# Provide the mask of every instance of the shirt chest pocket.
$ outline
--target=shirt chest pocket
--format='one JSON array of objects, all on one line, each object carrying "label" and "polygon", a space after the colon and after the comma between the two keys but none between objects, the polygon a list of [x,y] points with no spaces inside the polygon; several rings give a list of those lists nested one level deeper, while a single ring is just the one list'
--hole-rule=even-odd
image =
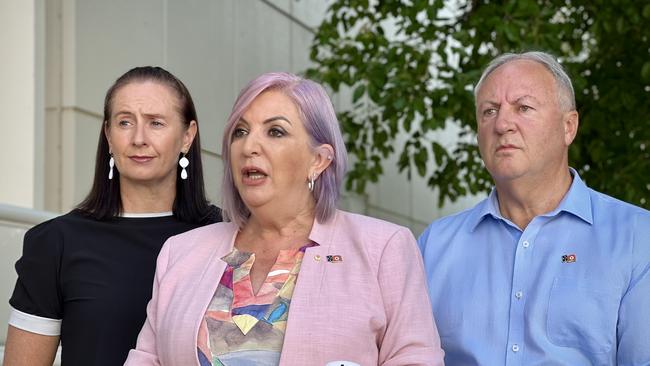
[{"label": "shirt chest pocket", "polygon": [[620,300],[616,292],[599,284],[573,278],[557,277],[554,281],[550,294],[547,317],[547,332],[549,340],[555,345],[579,349],[590,354],[595,354],[609,352],[612,348],[616,341],[618,312]]}]

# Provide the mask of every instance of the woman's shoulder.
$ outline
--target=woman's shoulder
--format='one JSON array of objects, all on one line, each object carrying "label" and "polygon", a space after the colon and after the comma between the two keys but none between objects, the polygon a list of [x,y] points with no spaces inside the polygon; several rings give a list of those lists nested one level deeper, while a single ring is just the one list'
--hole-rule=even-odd
[{"label": "woman's shoulder", "polygon": [[80,223],[89,219],[74,211],[53,218],[36,225],[31,228],[25,233],[24,238],[23,253],[29,253],[36,251],[42,253],[50,253],[53,251],[61,251],[64,236],[74,235],[75,229]]},{"label": "woman's shoulder", "polygon": [[342,211],[337,211],[334,219],[330,222],[328,230],[324,230],[319,235],[323,243],[342,248],[357,248],[351,252],[366,253],[363,257],[370,266],[376,270],[380,267],[380,263],[395,263],[395,265],[406,265],[419,255],[415,238],[412,233],[407,227],[381,219],[354,213]]},{"label": "woman's shoulder", "polygon": [[388,246],[393,246],[398,248],[415,246],[415,239],[411,231],[406,227],[387,221],[369,216],[337,210],[336,214],[331,220],[324,224],[320,224],[313,236],[316,241],[326,244],[330,243],[334,245],[347,245],[356,247],[367,253],[372,257],[378,259]]},{"label": "woman's shoulder", "polygon": [[71,211],[71,212],[55,217],[40,223],[36,225],[29,229],[26,233],[26,237],[36,235],[48,235],[63,231],[68,229],[71,224],[74,225],[78,222],[82,221],[89,220],[79,213],[75,211]]}]

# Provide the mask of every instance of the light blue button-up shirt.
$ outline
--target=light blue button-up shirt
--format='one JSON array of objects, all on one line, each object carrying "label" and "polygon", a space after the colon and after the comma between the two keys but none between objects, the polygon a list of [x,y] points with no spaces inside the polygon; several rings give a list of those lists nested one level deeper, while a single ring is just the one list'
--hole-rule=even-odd
[{"label": "light blue button-up shirt", "polygon": [[535,217],[523,231],[500,214],[496,191],[472,209],[434,221],[418,240],[425,262],[433,311],[446,355],[446,365],[571,365],[650,365],[650,212],[589,189],[572,169],[574,177],[570,189],[556,209],[546,214]]}]

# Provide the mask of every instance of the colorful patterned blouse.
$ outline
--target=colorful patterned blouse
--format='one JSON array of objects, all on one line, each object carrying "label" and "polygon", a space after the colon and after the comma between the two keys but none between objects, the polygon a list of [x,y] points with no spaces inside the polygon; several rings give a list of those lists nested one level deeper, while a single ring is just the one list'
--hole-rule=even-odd
[{"label": "colorful patterned blouse", "polygon": [[238,251],[235,247],[228,255],[221,258],[228,264],[200,326],[198,336],[198,358],[201,366],[239,365],[278,365],[282,348],[290,302],[306,248],[317,245],[313,243],[296,250],[281,250],[266,279],[256,295],[253,292],[249,274],[255,260],[255,254]]}]

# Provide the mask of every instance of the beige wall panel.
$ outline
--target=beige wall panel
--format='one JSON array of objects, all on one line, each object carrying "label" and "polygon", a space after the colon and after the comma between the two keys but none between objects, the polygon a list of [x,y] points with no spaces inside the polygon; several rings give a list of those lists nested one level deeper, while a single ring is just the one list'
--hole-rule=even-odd
[{"label": "beige wall panel", "polygon": [[236,46],[234,50],[235,56],[235,72],[236,78],[235,83],[237,92],[246,85],[249,81],[265,72],[274,71],[287,71],[290,66],[291,55],[290,44],[290,24],[288,18],[275,9],[260,1],[237,1],[235,8],[235,38]]},{"label": "beige wall panel", "polygon": [[[62,184],[62,212],[68,211],[80,202],[88,193],[91,187],[94,171],[94,166],[97,143],[101,126],[101,118],[78,111],[67,109],[62,114]],[[108,175],[108,167],[106,169]]]},{"label": "beige wall panel", "polygon": [[394,214],[395,213],[385,211],[380,208],[377,208],[373,206],[369,206],[367,210],[367,215],[387,221],[410,228],[411,222],[408,218],[403,216]]},{"label": "beige wall panel", "polygon": [[61,131],[60,110],[57,108],[47,108],[45,114],[45,134],[47,138],[45,142],[45,164],[44,171],[46,183],[44,189],[44,205],[46,210],[54,212],[61,212],[62,169],[62,161],[61,156],[62,152],[61,139]]},{"label": "beige wall panel", "polygon": [[221,208],[221,189],[223,173],[223,166],[221,158],[218,157],[213,154],[203,153],[202,158],[206,195],[211,202]]},{"label": "beige wall panel", "polygon": [[231,70],[235,69],[233,49],[242,46],[234,40],[235,27],[233,18],[235,1],[193,0],[191,1],[170,1],[168,7],[168,30],[167,57],[169,67],[187,86],[191,93],[195,103],[200,125],[202,149],[221,155],[221,142],[224,124],[236,97],[235,76]]},{"label": "beige wall panel", "polygon": [[300,25],[292,22],[291,27],[291,66],[292,70],[302,74],[308,67],[313,66],[309,58],[310,48],[314,34]]},{"label": "beige wall panel", "polygon": [[413,221],[410,226],[410,228],[416,239],[422,234],[428,225],[429,224],[425,224],[418,222]]},{"label": "beige wall panel", "polygon": [[45,176],[44,172],[45,160],[45,143],[46,139],[45,130],[45,52],[46,35],[45,22],[46,17],[45,12],[45,0],[35,0],[35,17],[34,32],[35,30],[34,74],[34,138],[34,188],[33,192],[34,202],[32,207],[40,210],[44,209],[45,191]]},{"label": "beige wall panel", "polygon": [[474,196],[467,196],[459,198],[456,202],[448,202],[439,210],[439,214],[436,218],[445,216],[457,213],[472,207],[488,196],[485,194]]},{"label": "beige wall panel", "polygon": [[0,253],[3,253],[0,257],[0,296],[3,300],[0,304],[0,344],[4,344],[10,310],[10,306],[7,300],[11,297],[17,276],[14,269],[14,265],[21,255],[23,237],[29,226],[0,221]]},{"label": "beige wall panel", "polygon": [[[48,0],[45,7],[46,25],[47,31],[45,32],[46,36],[45,42],[46,62],[45,67],[46,71],[45,78],[45,108],[57,107],[61,105],[61,89],[62,67],[61,63],[63,55],[62,52],[62,11],[61,0]],[[46,116],[46,123],[50,123],[49,122]]]},{"label": "beige wall panel", "polygon": [[310,27],[315,28],[319,25],[324,18],[328,5],[329,1],[322,0],[320,1],[294,1],[292,3],[292,15],[299,20]]},{"label": "beige wall panel", "polygon": [[291,14],[291,9],[296,0],[257,0],[259,1],[266,2],[266,3],[276,7],[281,10],[287,13],[287,14]]},{"label": "beige wall panel", "polygon": [[105,92],[116,78],[134,66],[147,65],[165,65],[164,52],[164,42],[167,26],[164,15],[163,0],[141,0],[137,1],[123,0],[115,1],[93,0],[77,0],[75,9],[76,89],[76,100],[72,103],[80,108],[97,113],[102,113]]},{"label": "beige wall panel", "polygon": [[0,78],[3,86],[0,90],[0,127],[4,132],[0,141],[0,175],[4,175],[0,182],[0,202],[32,208],[42,208],[43,202],[42,186],[43,182],[42,170],[43,164],[43,106],[44,84],[43,80],[44,34],[43,22],[44,18],[44,7],[43,0],[22,1],[16,0],[0,1],[0,47],[3,51]]},{"label": "beige wall panel", "polygon": [[364,196],[346,192],[342,194],[338,207],[342,210],[363,214],[365,214],[366,210],[366,197]]}]

